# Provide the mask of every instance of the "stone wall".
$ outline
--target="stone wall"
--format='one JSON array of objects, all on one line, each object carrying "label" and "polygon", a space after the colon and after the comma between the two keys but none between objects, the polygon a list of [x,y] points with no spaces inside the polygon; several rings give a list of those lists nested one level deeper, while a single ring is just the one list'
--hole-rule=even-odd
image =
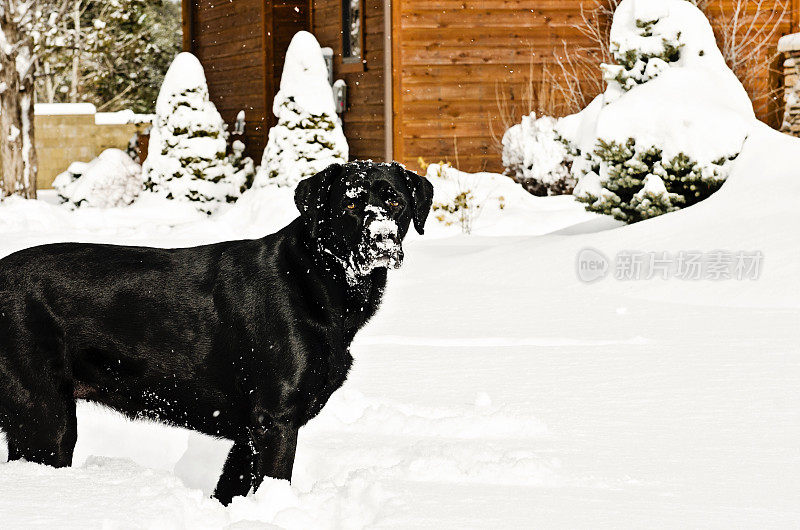
[{"label": "stone wall", "polygon": [[782,37],[778,45],[778,51],[783,54],[784,92],[784,113],[781,131],[796,136],[800,137],[800,32]]},{"label": "stone wall", "polygon": [[149,123],[124,123],[125,119],[116,119],[113,114],[96,113],[92,104],[37,105],[34,123],[35,142],[38,159],[37,189],[48,189],[52,187],[52,182],[58,174],[66,170],[71,163],[76,161],[89,162],[107,148],[127,149],[130,140],[137,132],[142,133]]}]

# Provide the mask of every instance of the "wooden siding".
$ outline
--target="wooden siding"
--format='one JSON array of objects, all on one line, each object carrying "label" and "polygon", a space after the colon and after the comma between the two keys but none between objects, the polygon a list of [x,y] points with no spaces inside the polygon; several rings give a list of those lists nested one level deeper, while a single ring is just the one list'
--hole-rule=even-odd
[{"label": "wooden siding", "polygon": [[[503,118],[497,104],[514,106],[514,120],[527,110],[524,99],[531,86],[543,86],[544,70],[556,73],[554,55],[592,45],[576,26],[581,23],[581,5],[590,9],[596,0],[392,0],[392,108],[386,110],[384,73],[385,44],[383,0],[363,0],[365,17],[364,65],[341,64],[341,0],[184,0],[185,48],[197,54],[206,69],[211,96],[226,121],[232,124],[238,111],[244,108],[247,118],[247,153],[258,161],[265,145],[269,128],[275,122],[270,108],[279,84],[286,48],[295,31],[312,28],[321,45],[334,49],[334,75],[348,84],[348,108],[342,117],[352,159],[385,159],[387,110],[394,121],[391,136],[395,158],[418,170],[419,157],[429,162],[448,160],[467,170],[502,170],[496,135],[502,134]],[[780,100],[763,97],[754,102],[759,117],[774,126],[780,119]],[[800,23],[800,0],[791,0],[791,11],[773,37],[775,41]],[[762,94],[782,81],[781,77],[764,69],[752,87]],[[731,0],[712,0],[712,13],[724,4],[731,13]]]},{"label": "wooden siding", "polygon": [[580,0],[443,0],[435,3],[424,0],[395,0],[393,8],[394,122],[394,157],[418,170],[417,158],[422,157],[428,162],[451,161],[464,170],[501,170],[499,155],[491,134],[491,120],[497,119],[498,109],[496,98],[511,99],[524,92],[531,70],[531,62],[539,66],[550,59],[554,50],[565,40],[572,46],[589,45],[586,39],[575,27],[580,18]]},{"label": "wooden siding", "polygon": [[[446,159],[469,171],[485,170],[502,171],[500,150],[492,134],[492,125],[499,129],[501,119],[497,101],[514,104],[531,84],[540,85],[544,67],[554,64],[554,53],[563,50],[564,42],[571,51],[591,44],[576,27],[581,21],[581,4],[590,9],[595,2],[583,0],[442,0],[435,2],[424,0],[393,0],[394,157],[415,169],[419,168],[417,161],[422,156],[428,163]],[[777,119],[776,102],[765,99],[755,105],[760,118],[771,124]],[[797,19],[798,14],[793,11],[773,37],[775,41],[790,30],[789,20]],[[759,79],[762,90],[770,81],[770,74],[766,70]]]},{"label": "wooden siding", "polygon": [[313,25],[313,32],[322,46],[334,49],[334,79],[344,79],[348,87],[348,107],[343,116],[344,131],[348,141],[351,159],[371,159],[382,162],[385,158],[384,88],[384,17],[382,0],[364,0],[365,22],[364,56],[366,62],[362,65],[343,65],[341,60],[342,44],[341,0],[318,0],[314,2]]},{"label": "wooden siding", "polygon": [[310,27],[310,8],[308,0],[234,0],[183,0],[183,9],[184,35],[184,49],[195,54],[203,65],[208,82],[210,96],[226,123],[232,128],[239,111],[244,110],[246,118],[245,142],[247,155],[259,163],[265,146],[268,132],[275,120],[271,110],[273,97],[279,85],[283,62],[288,44],[295,32]]}]

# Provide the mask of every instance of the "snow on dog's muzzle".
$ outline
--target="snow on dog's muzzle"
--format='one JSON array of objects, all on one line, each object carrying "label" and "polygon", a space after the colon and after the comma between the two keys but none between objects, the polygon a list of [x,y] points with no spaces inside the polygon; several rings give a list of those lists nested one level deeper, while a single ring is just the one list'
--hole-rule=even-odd
[{"label": "snow on dog's muzzle", "polygon": [[398,227],[395,221],[385,216],[383,211],[377,209],[373,210],[376,215],[366,223],[367,232],[367,254],[368,260],[373,267],[387,267],[398,268],[402,265],[403,253],[398,232]]}]

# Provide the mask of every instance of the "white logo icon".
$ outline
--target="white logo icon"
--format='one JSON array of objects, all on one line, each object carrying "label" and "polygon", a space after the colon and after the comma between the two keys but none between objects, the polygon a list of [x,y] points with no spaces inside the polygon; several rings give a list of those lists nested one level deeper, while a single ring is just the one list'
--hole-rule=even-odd
[{"label": "white logo icon", "polygon": [[591,283],[605,278],[608,273],[610,268],[608,258],[601,252],[592,248],[584,248],[578,253],[576,261],[576,270],[577,276],[582,282]]}]

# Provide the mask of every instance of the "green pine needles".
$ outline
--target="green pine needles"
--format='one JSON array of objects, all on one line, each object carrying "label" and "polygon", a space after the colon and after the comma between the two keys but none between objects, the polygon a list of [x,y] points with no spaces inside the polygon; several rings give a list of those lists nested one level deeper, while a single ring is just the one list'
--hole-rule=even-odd
[{"label": "green pine needles", "polygon": [[629,223],[636,222],[674,211],[700,202],[718,190],[722,185],[728,173],[728,164],[737,157],[718,160],[705,167],[682,152],[670,158],[665,158],[661,149],[653,146],[641,147],[632,138],[624,143],[599,139],[596,150],[586,159],[595,177],[602,175],[598,180],[601,188],[586,186],[578,196],[578,200],[586,204],[587,210],[608,215]]}]

